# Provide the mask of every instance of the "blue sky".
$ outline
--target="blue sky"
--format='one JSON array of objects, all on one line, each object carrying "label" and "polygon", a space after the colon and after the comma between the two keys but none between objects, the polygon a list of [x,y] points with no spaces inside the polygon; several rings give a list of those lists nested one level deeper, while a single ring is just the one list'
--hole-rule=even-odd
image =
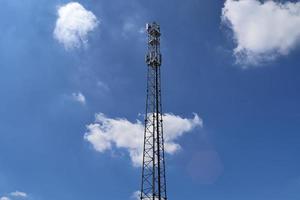
[{"label": "blue sky", "polygon": [[[300,81],[299,34],[300,3],[283,1],[281,6],[273,1],[263,4],[253,0],[236,1],[194,0],[153,1],[123,0],[97,1],[91,0],[77,1],[83,10],[89,26],[75,26],[71,31],[75,32],[75,41],[66,41],[66,35],[55,36],[54,32],[59,18],[58,11],[71,1],[53,0],[2,0],[0,11],[0,92],[0,199],[58,200],[101,199],[112,200],[131,199],[132,194],[140,188],[141,169],[134,165],[130,152],[138,151],[136,144],[124,145],[118,143],[120,138],[126,140],[132,139],[131,130],[138,133],[145,107],[146,89],[146,67],[144,60],[146,49],[146,34],[141,30],[147,22],[157,21],[161,25],[163,64],[162,69],[163,107],[171,122],[175,119],[179,122],[169,142],[179,147],[168,153],[167,160],[167,185],[169,199],[212,200],[296,200],[300,198],[300,160],[299,156],[300,130]],[[90,142],[85,136],[94,132],[86,126],[91,124],[98,126],[106,121],[111,128],[105,134],[114,134],[105,140]],[[124,133],[116,130],[114,123],[120,121],[130,125]],[[103,113],[104,119],[95,119],[95,114]],[[26,194],[12,193],[20,190]],[[61,28],[67,28],[64,20]],[[103,148],[95,148],[95,143]],[[102,146],[103,142],[111,146]],[[80,36],[77,31],[83,31]]]}]

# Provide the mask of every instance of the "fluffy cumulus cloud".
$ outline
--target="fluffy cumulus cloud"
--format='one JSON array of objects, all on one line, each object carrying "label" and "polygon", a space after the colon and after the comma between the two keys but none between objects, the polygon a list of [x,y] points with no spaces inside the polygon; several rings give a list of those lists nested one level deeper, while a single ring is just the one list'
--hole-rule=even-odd
[{"label": "fluffy cumulus cloud", "polygon": [[86,104],[86,99],[84,95],[80,92],[76,93],[72,93],[72,98],[73,100],[78,102],[84,105]]},{"label": "fluffy cumulus cloud", "polygon": [[58,17],[55,28],[54,33],[54,37],[67,49],[79,48],[87,45],[89,32],[93,31],[98,25],[99,21],[95,15],[90,11],[86,10],[82,5],[76,2],[71,2],[58,8]]},{"label": "fluffy cumulus cloud", "polygon": [[[85,140],[91,143],[94,149],[99,152],[104,152],[108,150],[112,150],[114,148],[126,149],[129,153],[131,159],[134,166],[140,166],[142,162],[143,141],[144,125],[139,119],[134,122],[130,122],[129,120],[122,118],[115,118],[117,119],[109,118],[101,113],[96,115],[95,123],[87,125],[87,131],[84,136]],[[184,118],[170,113],[164,115],[165,152],[169,154],[173,154],[178,151],[181,147],[176,141],[179,137],[191,131],[197,127],[202,127],[202,120],[196,113],[192,119]]]},{"label": "fluffy cumulus cloud", "polygon": [[255,65],[272,60],[281,55],[286,55],[299,43],[300,37],[300,2],[292,3],[294,2],[287,2],[283,3],[277,2],[271,0],[262,2],[258,0],[226,0],[222,13],[222,22],[231,28],[233,32],[234,39],[237,45],[234,51],[238,63]]},{"label": "fluffy cumulus cloud", "polygon": [[2,197],[0,197],[0,200],[9,200],[11,199],[5,196]]}]

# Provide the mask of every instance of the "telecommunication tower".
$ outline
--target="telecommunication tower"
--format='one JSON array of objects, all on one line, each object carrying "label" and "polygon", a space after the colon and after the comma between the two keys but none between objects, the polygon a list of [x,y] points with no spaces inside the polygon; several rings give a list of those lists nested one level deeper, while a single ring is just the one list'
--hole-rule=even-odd
[{"label": "telecommunication tower", "polygon": [[143,157],[142,180],[140,199],[143,200],[167,200],[166,187],[165,160],[164,147],[163,122],[161,96],[161,70],[162,57],[160,51],[160,35],[161,37],[160,26],[154,22],[146,25],[146,30],[148,34],[148,52],[146,56],[147,70],[147,87],[146,110],[145,121],[144,142]]}]

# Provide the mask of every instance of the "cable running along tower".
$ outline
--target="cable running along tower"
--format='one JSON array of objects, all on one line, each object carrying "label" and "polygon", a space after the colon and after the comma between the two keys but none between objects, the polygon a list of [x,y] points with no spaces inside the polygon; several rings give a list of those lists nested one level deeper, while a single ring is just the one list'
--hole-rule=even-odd
[{"label": "cable running along tower", "polygon": [[155,22],[151,24],[147,24],[146,29],[148,36],[148,52],[146,56],[147,70],[147,89],[146,110],[145,121],[144,144],[143,159],[142,178],[141,193],[140,200],[167,200],[166,187],[165,162],[164,147],[163,125],[161,95],[161,80],[160,71],[162,59],[160,51],[160,26]]}]

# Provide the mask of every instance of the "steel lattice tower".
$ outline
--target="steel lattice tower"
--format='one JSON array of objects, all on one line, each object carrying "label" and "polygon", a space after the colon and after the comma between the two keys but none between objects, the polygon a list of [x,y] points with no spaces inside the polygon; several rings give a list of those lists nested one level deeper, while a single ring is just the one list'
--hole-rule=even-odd
[{"label": "steel lattice tower", "polygon": [[160,51],[160,26],[155,22],[151,24],[147,24],[146,28],[148,35],[148,52],[146,56],[146,62],[148,66],[147,79],[147,89],[146,110],[145,121],[144,144],[143,159],[142,178],[141,193],[140,200],[167,200],[166,187],[165,162],[164,145],[163,126],[161,96],[161,78],[160,73],[162,57]]}]

